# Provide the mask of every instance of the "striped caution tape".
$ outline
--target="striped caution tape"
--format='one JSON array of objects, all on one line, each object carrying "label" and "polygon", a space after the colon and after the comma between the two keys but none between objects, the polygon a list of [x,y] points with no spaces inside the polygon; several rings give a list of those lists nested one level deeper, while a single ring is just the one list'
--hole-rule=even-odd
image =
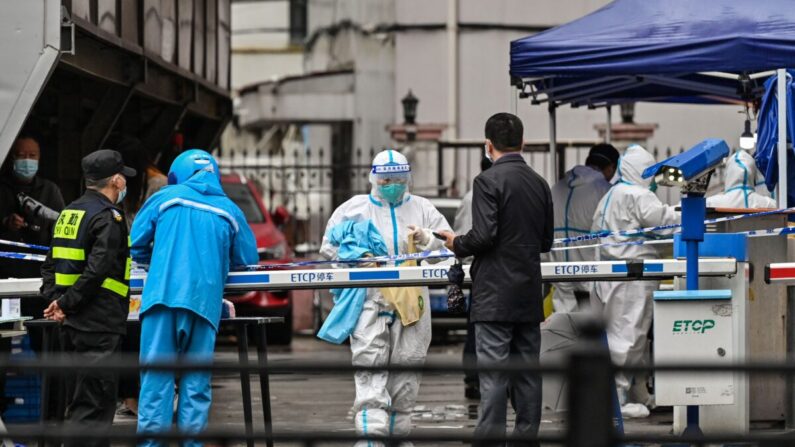
[{"label": "striped caution tape", "polygon": [[444,259],[456,256],[451,250],[444,249],[438,250],[430,250],[417,253],[392,256],[382,256],[358,259],[356,260],[331,260],[303,261],[279,264],[268,264],[247,266],[235,269],[245,271],[272,270],[277,270],[289,268],[337,264],[342,265],[379,264],[396,263],[401,263],[409,261],[419,261],[431,259]]},{"label": "striped caution tape", "polygon": [[[433,259],[443,259],[455,257],[453,251],[442,249],[395,256],[383,256],[350,260],[328,260],[302,261],[287,263],[252,265],[235,268],[234,271],[247,271],[280,270],[299,267],[330,265],[352,265],[401,263],[409,261],[419,261]],[[601,243],[585,245],[577,245],[562,247],[553,247],[551,251],[561,251],[591,249],[607,247],[669,244],[673,242],[673,238],[655,240],[635,240],[620,242]],[[606,232],[565,239],[563,243],[579,242],[617,235],[622,236],[640,235],[650,229],[640,229],[624,232]],[[737,233],[745,234],[749,237],[757,237],[778,236],[795,234],[795,227],[782,227],[773,229],[753,230]],[[706,225],[745,218],[795,211],[795,207],[787,209],[762,212],[705,220]],[[46,260],[44,255],[0,251],[0,258],[40,262]],[[678,228],[679,224],[673,225],[654,227],[656,230]],[[134,265],[135,268],[147,270],[147,265]],[[4,242],[0,240],[0,245]]]},{"label": "striped caution tape", "polygon": [[[681,223],[665,225],[628,230],[612,231],[605,230],[583,235],[565,238],[559,238],[554,240],[554,244],[564,244],[569,243],[595,240],[615,236],[625,237],[638,236],[647,233],[677,229],[681,227]],[[710,219],[703,221],[706,225],[732,221],[755,217],[786,213],[795,212],[795,207],[782,209],[736,215]]]},{"label": "striped caution tape", "polygon": [[[331,260],[301,261],[288,263],[274,264],[251,265],[237,268],[234,270],[241,271],[277,270],[290,268],[327,265],[351,265],[374,264],[402,263],[409,261],[419,261],[431,259],[443,259],[450,258],[455,256],[452,251],[445,249],[433,250],[410,254],[406,254],[395,256],[382,256],[358,259],[356,260]],[[8,252],[0,252],[0,257],[5,258],[41,262],[45,260],[45,255]],[[134,263],[133,268],[144,269],[148,269],[148,266]]]},{"label": "striped caution tape", "polygon": [[0,251],[0,258],[12,259],[29,261],[44,262],[46,255],[35,254],[21,253],[12,252]]},{"label": "striped caution tape", "polygon": [[[638,240],[614,243],[607,243],[561,247],[554,247],[551,251],[563,251],[585,249],[593,249],[603,247],[637,245],[649,245],[668,244],[673,243],[674,238],[668,238],[657,240]],[[785,236],[795,234],[795,227],[780,227],[778,228],[746,231],[733,233],[734,234],[744,234],[749,237],[753,238],[760,237]]]},{"label": "striped caution tape", "polygon": [[48,251],[49,247],[45,246],[14,241],[4,240],[0,239],[0,245],[12,246],[17,247],[30,249],[44,251]]},{"label": "striped caution tape", "polygon": [[673,242],[673,238],[666,238],[668,239],[650,240],[635,240],[622,242],[608,243],[602,243],[586,245],[578,245],[562,247],[553,247],[550,251],[563,251],[587,249],[594,249],[604,247],[629,246],[650,245],[669,244]]}]

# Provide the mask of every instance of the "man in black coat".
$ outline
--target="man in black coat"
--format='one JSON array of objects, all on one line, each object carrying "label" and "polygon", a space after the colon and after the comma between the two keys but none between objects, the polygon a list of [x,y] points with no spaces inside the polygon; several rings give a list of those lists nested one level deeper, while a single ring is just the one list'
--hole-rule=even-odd
[{"label": "man in black coat", "polygon": [[[0,176],[0,239],[37,245],[50,246],[55,222],[37,221],[25,213],[18,198],[18,194],[23,193],[56,212],[60,212],[65,206],[60,190],[55,183],[40,176],[38,167],[41,156],[40,145],[34,136],[22,134],[16,139],[10,151],[8,163]],[[0,278],[34,278],[40,276],[40,264],[36,262],[8,259],[0,259]],[[21,315],[41,318],[44,310],[49,303],[42,296],[21,299]],[[38,352],[41,347],[41,334],[35,330],[31,335],[32,348]],[[15,247],[11,251],[26,253],[44,254],[37,250]]]},{"label": "man in black coat", "polygon": [[[488,119],[485,128],[487,158],[494,159],[494,165],[475,178],[473,190],[473,227],[467,234],[458,236],[446,232],[447,246],[459,257],[475,256],[470,272],[473,280],[470,316],[476,331],[476,352],[478,365],[487,367],[513,362],[537,364],[540,350],[540,323],[543,318],[540,254],[551,250],[553,239],[553,210],[550,189],[545,180],[526,164],[521,154],[523,143],[523,127],[519,118],[509,113],[499,113]],[[535,436],[538,432],[541,414],[541,377],[535,374],[510,375],[496,372],[481,372],[480,377],[481,405],[475,436],[504,436],[506,428],[507,398],[509,390],[516,417],[514,436]]]},{"label": "man in black coat", "polygon": [[[54,211],[59,212],[63,209],[65,204],[59,189],[53,182],[38,175],[38,167],[41,154],[38,141],[32,136],[22,135],[15,140],[9,155],[10,159],[0,179],[0,239],[39,245],[50,246],[54,222],[35,222],[22,209],[18,196],[21,193],[31,197]],[[31,278],[40,276],[38,263],[27,261],[5,260],[0,260],[0,278]],[[41,318],[45,304],[42,299],[37,313],[25,313],[25,315]],[[39,251],[22,249],[15,247],[13,251],[41,254]],[[27,301],[37,301],[25,299],[23,303]]]}]

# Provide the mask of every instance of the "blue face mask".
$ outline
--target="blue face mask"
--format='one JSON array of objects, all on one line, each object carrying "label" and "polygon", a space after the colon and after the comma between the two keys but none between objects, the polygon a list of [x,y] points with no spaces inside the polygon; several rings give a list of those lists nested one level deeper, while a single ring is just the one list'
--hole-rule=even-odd
[{"label": "blue face mask", "polygon": [[406,191],[406,184],[402,183],[392,183],[394,184],[380,185],[379,188],[379,195],[390,203],[395,205],[402,198]]},{"label": "blue face mask", "polygon": [[14,160],[13,169],[14,173],[19,179],[24,180],[31,180],[36,174],[38,170],[38,160],[32,159],[18,159]]},{"label": "blue face mask", "polygon": [[116,204],[118,204],[122,203],[126,196],[127,192],[127,188],[126,187],[122,190],[121,190],[117,199]]},{"label": "blue face mask", "polygon": [[658,187],[657,182],[653,180],[649,187],[649,190],[652,192],[656,192]]}]

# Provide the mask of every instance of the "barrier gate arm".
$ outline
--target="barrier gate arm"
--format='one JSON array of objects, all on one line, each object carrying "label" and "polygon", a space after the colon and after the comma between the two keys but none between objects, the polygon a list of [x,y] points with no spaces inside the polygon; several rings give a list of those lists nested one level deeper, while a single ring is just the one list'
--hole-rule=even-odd
[{"label": "barrier gate arm", "polygon": [[[406,267],[288,270],[230,272],[224,292],[236,292],[260,290],[314,289],[369,287],[419,286],[444,286],[449,284],[447,277],[448,265]],[[663,260],[541,263],[542,278],[543,282],[611,280],[657,280],[685,275],[686,265],[684,260]],[[14,298],[37,295],[41,284],[41,278],[0,280],[0,298]],[[705,258],[699,261],[700,276],[731,276],[736,274],[737,262],[730,258],[715,259]],[[131,294],[140,295],[146,276],[133,274],[130,283]],[[468,264],[464,269],[467,283],[471,282]]]},{"label": "barrier gate arm", "polygon": [[790,262],[786,263],[772,263],[765,266],[764,279],[767,284],[776,283],[795,283],[795,262]]}]

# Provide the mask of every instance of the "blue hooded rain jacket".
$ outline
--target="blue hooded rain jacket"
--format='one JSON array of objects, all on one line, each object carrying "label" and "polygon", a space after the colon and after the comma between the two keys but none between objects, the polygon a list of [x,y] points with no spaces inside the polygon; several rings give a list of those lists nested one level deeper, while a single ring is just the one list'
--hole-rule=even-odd
[{"label": "blue hooded rain jacket", "polygon": [[142,316],[155,305],[187,309],[206,319],[217,330],[221,316],[223,291],[230,267],[257,264],[258,258],[255,239],[242,211],[225,195],[217,175],[211,172],[199,172],[184,183],[165,187],[148,199],[137,215],[131,229],[131,254],[136,263],[150,265],[143,291],[141,311]]}]

